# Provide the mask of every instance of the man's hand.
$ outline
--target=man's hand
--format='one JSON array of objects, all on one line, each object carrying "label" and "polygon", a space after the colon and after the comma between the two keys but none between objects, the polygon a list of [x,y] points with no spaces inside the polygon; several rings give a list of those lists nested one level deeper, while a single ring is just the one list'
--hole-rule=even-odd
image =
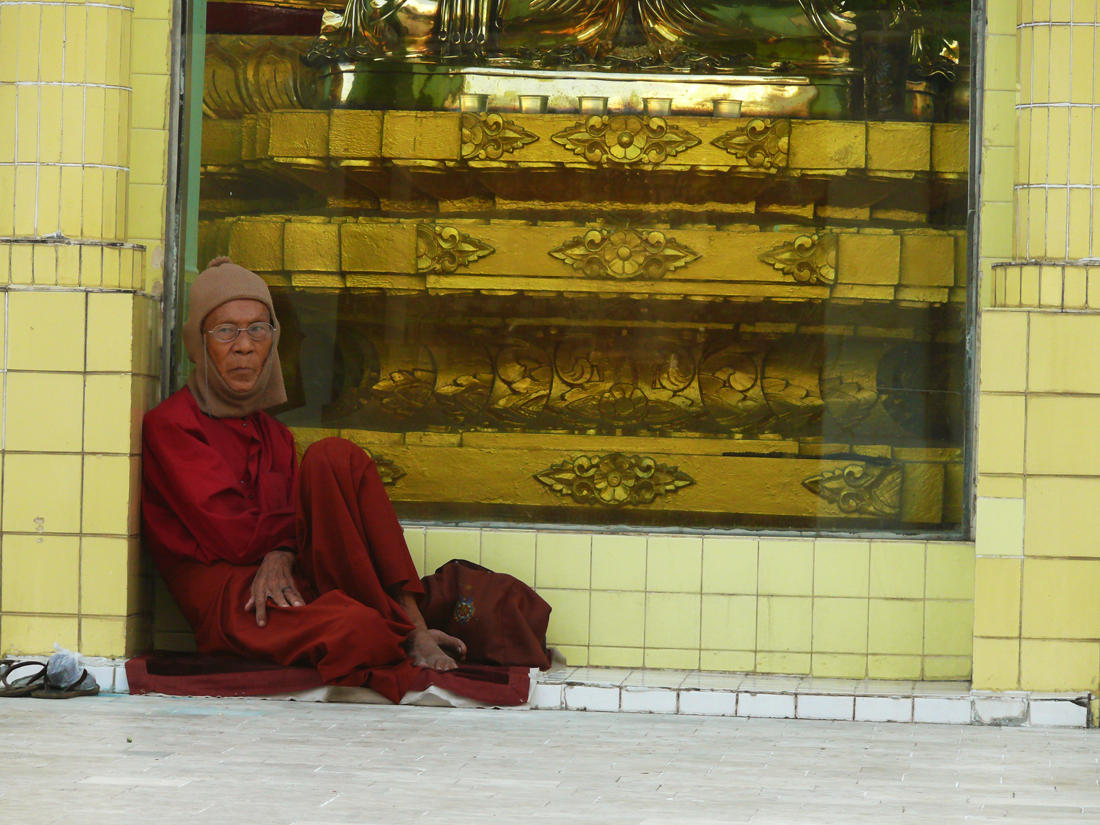
[{"label": "man's hand", "polygon": [[266,554],[252,582],[250,596],[244,607],[246,611],[255,611],[257,626],[264,627],[267,622],[267,599],[271,599],[278,607],[304,606],[305,602],[295,587],[292,572],[295,555],[291,552],[283,550],[275,550]]}]

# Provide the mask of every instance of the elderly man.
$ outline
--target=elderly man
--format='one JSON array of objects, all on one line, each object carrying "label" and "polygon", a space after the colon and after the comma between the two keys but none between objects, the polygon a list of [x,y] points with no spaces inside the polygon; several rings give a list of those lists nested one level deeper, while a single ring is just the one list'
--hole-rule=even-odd
[{"label": "elderly man", "polygon": [[298,467],[292,433],[263,410],[286,401],[277,349],[280,330],[267,285],[256,275],[224,258],[214,260],[191,286],[188,318],[183,329],[185,349],[195,365],[187,385],[145,416],[143,439],[143,537],[203,652],[226,652],[288,664],[312,664],[328,684],[369,686],[396,701],[404,691],[398,674],[408,663],[445,672],[457,666],[443,646],[461,658],[466,646],[454,637],[426,627],[415,598],[423,591],[395,514],[371,459],[355,445],[340,439],[326,439],[309,447]]}]

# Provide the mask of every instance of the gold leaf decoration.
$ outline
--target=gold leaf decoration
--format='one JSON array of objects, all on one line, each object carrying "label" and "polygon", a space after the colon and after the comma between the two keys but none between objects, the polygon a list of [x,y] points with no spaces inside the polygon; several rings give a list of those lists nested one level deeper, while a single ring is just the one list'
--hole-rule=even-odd
[{"label": "gold leaf decoration", "polygon": [[566,263],[590,278],[610,278],[618,280],[657,280],[670,272],[688,265],[701,257],[695,251],[666,236],[663,232],[628,229],[592,229],[549,251],[550,255]]},{"label": "gold leaf decoration", "polygon": [[900,515],[901,503],[902,469],[897,466],[851,464],[846,467],[828,470],[806,479],[802,483],[805,488],[836,506],[843,513],[890,517]]},{"label": "gold leaf decoration", "polygon": [[756,118],[743,125],[712,140],[712,144],[747,163],[750,168],[773,172],[787,166],[789,153],[790,121],[784,120],[775,120]]},{"label": "gold leaf decoration", "polygon": [[492,254],[495,250],[489,245],[453,227],[422,223],[417,225],[417,255],[416,264],[418,273],[433,272],[443,274],[455,272],[459,268]]},{"label": "gold leaf decoration", "polygon": [[538,137],[512,121],[505,120],[500,114],[495,113],[485,114],[463,113],[461,119],[461,159],[498,160],[506,153],[511,153],[537,141]]},{"label": "gold leaf decoration", "polygon": [[211,35],[207,45],[207,57],[204,64],[203,115],[212,118],[239,119],[243,114],[269,112],[287,109],[310,109],[315,105],[317,84],[315,71],[303,65],[301,49],[274,41],[267,41],[257,47],[245,37],[226,35]]},{"label": "gold leaf decoration", "polygon": [[[384,485],[392,486],[406,474],[405,470],[393,461],[378,453],[362,446],[363,450],[374,462]],[[293,428],[296,453],[300,463],[308,448],[321,439],[331,437],[321,430],[311,429]]]},{"label": "gold leaf decoration", "polygon": [[659,464],[653,458],[616,452],[600,456],[578,456],[564,460],[534,475],[535,479],[557,493],[579,504],[606,507],[650,505],[658,496],[672,495],[684,487],[694,484],[694,479],[674,466]]},{"label": "gold leaf decoration", "polygon": [[428,370],[414,368],[395,370],[372,386],[371,390],[384,410],[392,415],[402,418],[408,418],[419,412],[430,403],[435,385],[436,377],[435,373]]},{"label": "gold leaf decoration", "polygon": [[697,137],[683,129],[670,125],[662,118],[631,115],[607,116],[593,115],[582,123],[578,123],[553,135],[552,140],[593,164],[652,166],[693,147],[701,143]]},{"label": "gold leaf decoration", "polygon": [[401,478],[406,475],[405,470],[393,461],[377,453],[367,450],[368,455],[370,455],[375,464],[384,486],[393,486]]},{"label": "gold leaf decoration", "polygon": [[829,233],[815,233],[797,237],[794,241],[784,243],[760,255],[760,260],[802,284],[830,284],[836,283],[837,241],[835,234]]}]

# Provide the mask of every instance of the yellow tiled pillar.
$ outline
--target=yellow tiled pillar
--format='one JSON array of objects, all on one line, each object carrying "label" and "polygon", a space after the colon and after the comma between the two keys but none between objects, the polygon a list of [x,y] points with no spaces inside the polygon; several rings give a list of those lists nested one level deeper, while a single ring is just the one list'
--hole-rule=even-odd
[{"label": "yellow tiled pillar", "polygon": [[[1010,255],[982,270],[989,287],[982,315],[979,413],[973,680],[976,689],[1097,690],[1100,686],[1100,557],[1100,450],[1095,430],[1100,417],[1100,378],[1093,355],[1100,339],[1100,270],[1089,265],[1100,250],[1100,214],[1093,205],[1096,189],[1094,158],[1100,131],[1100,62],[1097,58],[1097,3],[1022,3],[1014,28],[1016,91],[997,103],[999,119],[1011,101],[1016,127],[1013,221],[1005,222],[1002,208],[983,202],[982,233],[1012,239]],[[990,176],[1004,167],[997,162],[983,169],[983,192],[1004,188]],[[1015,3],[991,3],[1006,24]]]},{"label": "yellow tiled pillar", "polygon": [[[0,156],[0,298],[3,302],[0,530],[0,653],[48,654],[55,643],[93,655],[117,657],[145,644],[147,590],[138,537],[140,418],[159,393],[160,264],[163,257],[170,4],[160,2],[135,10],[131,3],[0,2]],[[145,70],[162,73],[162,89],[136,83]],[[162,19],[151,29],[141,16],[146,13]]]}]

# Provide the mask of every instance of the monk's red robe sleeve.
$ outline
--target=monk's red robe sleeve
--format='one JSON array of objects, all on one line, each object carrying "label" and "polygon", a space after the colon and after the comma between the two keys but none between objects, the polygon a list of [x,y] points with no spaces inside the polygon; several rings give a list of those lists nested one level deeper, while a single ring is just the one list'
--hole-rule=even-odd
[{"label": "monk's red robe sleeve", "polygon": [[274,462],[266,455],[254,485],[244,485],[221,454],[207,440],[201,427],[169,416],[146,416],[143,438],[143,502],[145,537],[156,549],[208,563],[219,560],[240,564],[255,563],[275,548],[295,549],[295,512],[290,493],[296,462],[292,438],[285,428],[266,432],[275,441],[266,452],[277,452]]}]

